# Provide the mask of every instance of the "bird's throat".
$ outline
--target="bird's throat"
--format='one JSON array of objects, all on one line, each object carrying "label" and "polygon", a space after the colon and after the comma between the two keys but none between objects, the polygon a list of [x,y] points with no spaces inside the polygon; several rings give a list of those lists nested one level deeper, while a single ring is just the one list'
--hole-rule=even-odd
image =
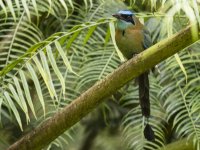
[{"label": "bird's throat", "polygon": [[116,29],[118,29],[122,31],[124,31],[129,27],[133,26],[133,24],[129,22],[125,22],[124,20],[118,20],[116,23]]}]

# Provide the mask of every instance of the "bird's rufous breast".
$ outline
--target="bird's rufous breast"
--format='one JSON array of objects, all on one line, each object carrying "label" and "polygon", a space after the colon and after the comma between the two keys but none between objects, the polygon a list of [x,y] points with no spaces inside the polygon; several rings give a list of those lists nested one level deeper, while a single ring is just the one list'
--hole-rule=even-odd
[{"label": "bird's rufous breast", "polygon": [[144,36],[142,30],[138,28],[134,27],[129,27],[123,31],[118,29],[116,29],[116,36],[115,34],[116,43],[118,47],[124,56],[129,59],[133,57],[134,54],[137,54],[144,50],[143,43]]}]

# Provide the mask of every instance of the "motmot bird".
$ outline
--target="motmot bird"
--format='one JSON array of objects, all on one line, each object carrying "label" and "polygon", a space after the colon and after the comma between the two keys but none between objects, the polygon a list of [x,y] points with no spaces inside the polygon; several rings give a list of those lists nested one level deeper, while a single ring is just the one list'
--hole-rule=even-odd
[{"label": "motmot bird", "polygon": [[[115,26],[115,35],[116,43],[119,49],[122,53],[127,59],[131,59],[134,55],[139,53],[143,51],[152,45],[151,37],[149,32],[145,27],[139,20],[132,11],[126,10],[122,10],[112,16],[118,19],[117,20]],[[146,125],[144,129],[144,137],[148,140],[153,142],[155,138],[154,133],[150,125],[149,124],[148,118],[150,117],[150,109],[149,90],[149,86],[148,71],[142,74],[138,77],[139,91],[139,97],[142,114],[146,119]]]}]

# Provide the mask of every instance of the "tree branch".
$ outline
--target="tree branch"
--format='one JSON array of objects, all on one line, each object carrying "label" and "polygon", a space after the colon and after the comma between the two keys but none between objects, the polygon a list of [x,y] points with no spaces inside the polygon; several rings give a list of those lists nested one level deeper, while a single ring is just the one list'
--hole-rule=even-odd
[{"label": "tree branch", "polygon": [[169,144],[165,147],[164,147],[159,150],[196,150],[195,146],[194,145],[193,138],[191,137],[192,138],[188,139],[187,138],[177,141],[174,142]]},{"label": "tree branch", "polygon": [[191,25],[180,32],[167,39],[166,39],[151,47],[147,50],[139,54],[135,57],[123,64],[117,69],[105,78],[101,80],[94,85],[67,106],[57,113],[51,118],[40,125],[8,148],[8,150],[30,150],[28,149],[35,150],[39,150],[47,145],[72,126],[76,123],[95,108],[101,103],[103,102],[105,98],[109,96],[128,82],[150,68],[181,50],[198,40],[192,37],[191,29]]}]

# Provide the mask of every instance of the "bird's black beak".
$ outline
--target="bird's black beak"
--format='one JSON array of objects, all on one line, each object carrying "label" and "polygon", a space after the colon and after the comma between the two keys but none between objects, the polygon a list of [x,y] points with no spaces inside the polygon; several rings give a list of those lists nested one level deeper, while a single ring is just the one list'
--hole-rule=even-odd
[{"label": "bird's black beak", "polygon": [[121,18],[120,14],[112,14],[112,16],[118,19],[120,19]]}]

